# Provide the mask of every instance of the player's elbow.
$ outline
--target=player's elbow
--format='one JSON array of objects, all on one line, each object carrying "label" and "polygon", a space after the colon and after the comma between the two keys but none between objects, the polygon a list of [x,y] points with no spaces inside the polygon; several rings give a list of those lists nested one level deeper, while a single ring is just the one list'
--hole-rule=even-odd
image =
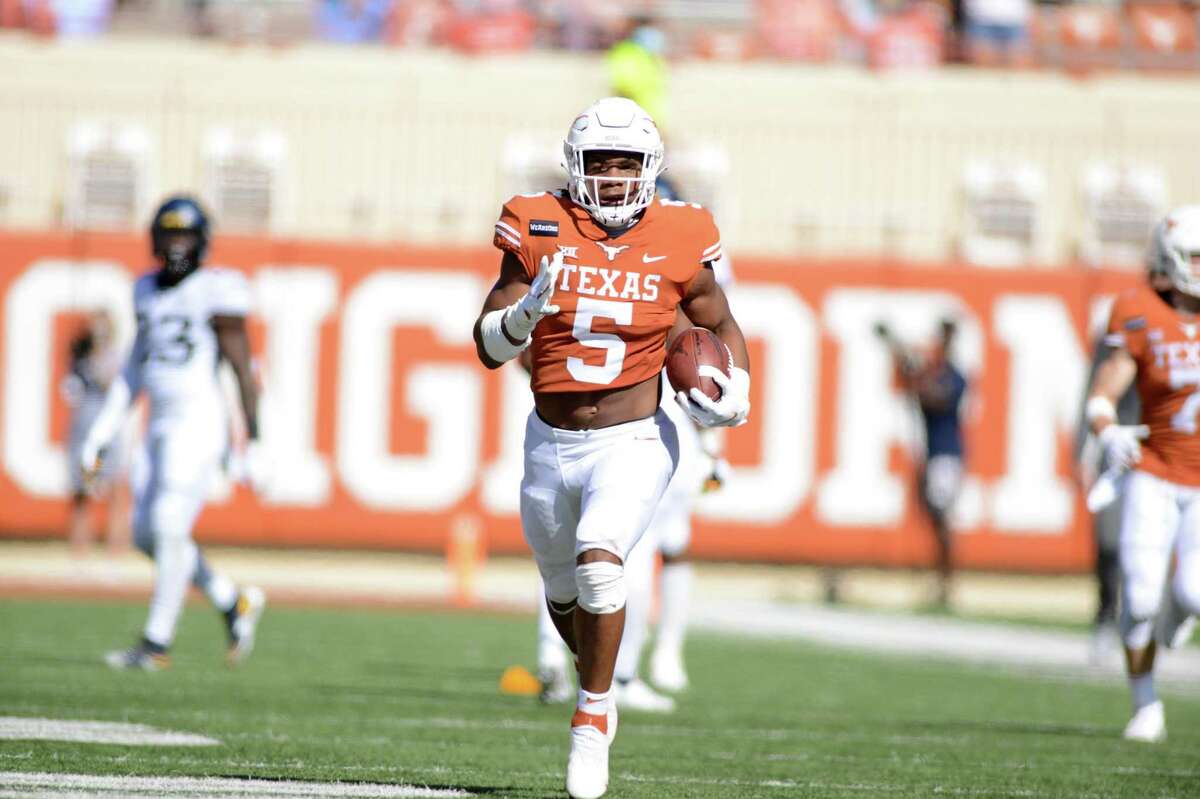
[{"label": "player's elbow", "polygon": [[498,369],[503,364],[493,358],[488,354],[484,345],[479,323],[477,323],[475,327],[473,335],[477,356],[480,361],[487,369],[492,370]]}]

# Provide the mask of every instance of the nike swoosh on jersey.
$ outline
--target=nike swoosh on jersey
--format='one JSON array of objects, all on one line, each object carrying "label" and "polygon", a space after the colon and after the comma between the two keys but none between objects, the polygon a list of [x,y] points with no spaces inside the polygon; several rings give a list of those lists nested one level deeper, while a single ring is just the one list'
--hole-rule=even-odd
[{"label": "nike swoosh on jersey", "polygon": [[652,256],[644,253],[642,259],[644,263],[651,263],[666,259],[667,256]]}]

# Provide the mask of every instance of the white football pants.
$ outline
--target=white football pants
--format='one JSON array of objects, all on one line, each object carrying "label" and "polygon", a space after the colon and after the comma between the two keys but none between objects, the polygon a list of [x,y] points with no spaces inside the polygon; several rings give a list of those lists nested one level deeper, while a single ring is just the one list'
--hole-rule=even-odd
[{"label": "white football pants", "polygon": [[1180,606],[1192,615],[1200,614],[1200,488],[1181,486],[1139,471],[1133,471],[1126,476],[1123,488],[1124,504],[1119,549],[1122,584],[1121,629],[1126,645],[1137,650],[1149,645],[1154,620],[1160,609],[1173,553],[1177,558],[1175,574],[1171,588]]}]

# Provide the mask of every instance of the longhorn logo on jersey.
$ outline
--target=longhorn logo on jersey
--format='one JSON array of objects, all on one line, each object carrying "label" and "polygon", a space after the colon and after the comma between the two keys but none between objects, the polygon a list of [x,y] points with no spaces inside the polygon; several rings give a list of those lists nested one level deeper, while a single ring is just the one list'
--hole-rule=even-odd
[{"label": "longhorn logo on jersey", "polygon": [[[519,259],[532,281],[542,257],[562,253],[583,263],[563,263],[552,301],[562,310],[541,320],[532,335],[532,387],[535,392],[580,391],[632,385],[657,376],[664,362],[666,334],[674,322],[676,309],[705,262],[720,258],[720,236],[709,212],[690,204],[656,201],[647,208],[638,222],[614,241],[583,207],[559,193],[514,197],[504,207],[495,232],[494,245]],[[559,234],[555,239],[520,235],[533,221],[554,223]]]}]

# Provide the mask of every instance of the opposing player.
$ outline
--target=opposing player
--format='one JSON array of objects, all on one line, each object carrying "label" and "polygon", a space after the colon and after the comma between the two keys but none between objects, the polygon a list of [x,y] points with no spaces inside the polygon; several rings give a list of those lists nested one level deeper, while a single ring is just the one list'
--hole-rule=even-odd
[{"label": "opposing player", "polygon": [[[1123,733],[1126,739],[1154,742],[1166,737],[1164,710],[1154,690],[1153,667],[1158,646],[1175,647],[1184,639],[1191,619],[1200,609],[1200,438],[1196,421],[1200,410],[1200,234],[1200,206],[1186,206],[1173,211],[1155,228],[1151,256],[1170,277],[1172,287],[1166,304],[1146,286],[1122,294],[1114,303],[1105,339],[1107,353],[1097,370],[1084,413],[1109,462],[1129,469],[1121,491],[1124,502],[1119,545],[1121,596],[1120,622],[1134,711]],[[1122,425],[1117,422],[1116,402],[1135,381],[1142,408],[1143,425]],[[1172,556],[1176,558],[1175,574],[1167,586]]]},{"label": "opposing player", "polygon": [[86,476],[94,476],[133,399],[144,389],[150,400],[147,440],[149,479],[137,500],[134,516],[134,543],[155,560],[156,574],[148,621],[140,641],[130,649],[110,652],[105,659],[112,668],[154,670],[165,667],[189,584],[201,588],[226,621],[229,662],[238,663],[250,653],[265,600],[260,588],[238,588],[227,578],[211,570],[192,539],[192,526],[201,508],[212,475],[226,446],[226,424],[216,372],[219,358],[227,358],[237,378],[250,441],[246,455],[255,483],[263,480],[263,459],[257,443],[257,391],[251,372],[245,318],[249,311],[249,289],[240,273],[213,268],[200,269],[208,246],[209,224],[201,205],[187,196],[169,198],[156,212],[149,232],[159,269],[138,279],[133,290],[138,332],[125,368],[110,384],[103,406],[80,451],[80,467]]},{"label": "opposing player", "polygon": [[653,120],[633,101],[606,97],[576,117],[563,144],[569,191],[514,197],[503,208],[493,241],[503,252],[499,278],[487,296],[474,331],[480,361],[494,369],[531,346],[535,408],[527,423],[521,501],[522,527],[544,581],[555,626],[578,659],[580,690],[571,725],[566,787],[574,799],[603,796],[608,786],[608,749],[616,730],[615,706],[610,700],[613,669],[624,622],[625,590],[622,564],[648,524],[674,470],[679,453],[673,426],[659,410],[665,337],[681,307],[693,323],[713,330],[729,348],[735,365],[731,376],[712,370],[724,394],[715,402],[698,391],[677,398],[691,418],[706,426],[734,426],[744,422],[749,412],[748,361],[744,339],[709,265],[721,255],[720,237],[710,215],[697,206],[655,200],[655,180],[663,167],[663,146]]}]

